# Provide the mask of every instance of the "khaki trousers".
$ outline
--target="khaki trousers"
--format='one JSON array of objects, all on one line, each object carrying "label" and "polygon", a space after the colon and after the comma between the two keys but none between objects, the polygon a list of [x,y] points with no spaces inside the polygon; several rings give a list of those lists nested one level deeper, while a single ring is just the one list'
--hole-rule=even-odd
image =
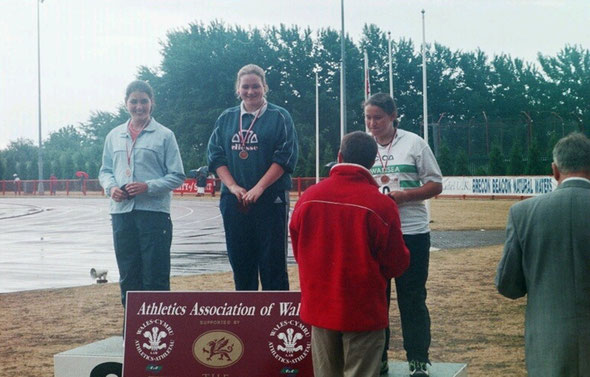
[{"label": "khaki trousers", "polygon": [[312,354],[314,377],[379,377],[381,361],[381,355],[385,342],[385,334],[384,329],[374,331],[358,332],[340,332],[312,326]]}]

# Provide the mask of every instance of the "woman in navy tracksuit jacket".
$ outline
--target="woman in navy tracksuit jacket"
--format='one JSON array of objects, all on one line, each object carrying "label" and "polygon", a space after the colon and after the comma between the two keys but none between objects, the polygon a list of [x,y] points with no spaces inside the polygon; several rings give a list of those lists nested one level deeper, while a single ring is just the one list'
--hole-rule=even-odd
[{"label": "woman in navy tracksuit jacket", "polygon": [[290,114],[284,109],[266,101],[265,94],[268,90],[263,69],[253,64],[249,64],[241,68],[237,76],[236,91],[242,101],[240,105],[225,110],[217,120],[208,145],[208,163],[210,171],[215,171],[223,183],[221,192],[220,207],[224,223],[229,260],[233,270],[236,290],[258,290],[258,277],[264,290],[288,290],[289,286],[286,265],[287,243],[287,224],[289,209],[289,191],[291,187],[291,174],[294,170],[298,155],[297,137]]}]

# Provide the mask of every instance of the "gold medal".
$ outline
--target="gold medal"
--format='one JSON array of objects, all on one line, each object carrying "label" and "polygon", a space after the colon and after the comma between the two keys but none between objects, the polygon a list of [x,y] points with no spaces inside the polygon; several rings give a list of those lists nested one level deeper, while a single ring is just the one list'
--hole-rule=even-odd
[{"label": "gold medal", "polygon": [[388,176],[384,175],[380,177],[380,179],[383,184],[387,184],[390,180],[390,178]]},{"label": "gold medal", "polygon": [[247,159],[248,157],[248,152],[244,150],[241,150],[239,153],[239,157],[242,159]]},{"label": "gold medal", "polygon": [[127,168],[125,174],[126,172],[126,174],[129,178],[131,175],[131,170],[128,168]]}]

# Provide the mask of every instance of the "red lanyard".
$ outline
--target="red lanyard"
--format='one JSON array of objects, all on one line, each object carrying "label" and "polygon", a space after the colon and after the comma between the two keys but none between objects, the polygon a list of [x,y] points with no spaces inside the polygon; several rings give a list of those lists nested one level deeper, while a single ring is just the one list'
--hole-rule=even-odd
[{"label": "red lanyard", "polygon": [[[386,174],[386,168],[389,161],[389,159],[386,160],[384,164],[378,147],[378,151],[377,153],[381,164],[383,169],[383,174]],[[390,143],[389,143],[386,154],[389,155],[390,151],[394,141],[397,134],[397,129],[395,129],[395,131]]]},{"label": "red lanyard", "polygon": [[262,110],[263,104],[258,110],[247,131],[245,135],[243,135],[242,120],[242,114],[240,114],[239,125],[239,133],[238,133],[242,150],[246,150],[245,149],[246,142],[251,131]]},{"label": "red lanyard", "polygon": [[[131,155],[132,155],[135,144],[138,138],[141,133],[149,123],[150,119],[148,117],[148,119],[141,128],[134,139],[132,135],[132,137],[133,141],[131,146],[131,150],[129,150],[127,139],[126,142],[126,152],[127,160],[129,168],[131,167]],[[129,133],[131,134],[132,133],[131,126],[131,119],[128,124]]]}]

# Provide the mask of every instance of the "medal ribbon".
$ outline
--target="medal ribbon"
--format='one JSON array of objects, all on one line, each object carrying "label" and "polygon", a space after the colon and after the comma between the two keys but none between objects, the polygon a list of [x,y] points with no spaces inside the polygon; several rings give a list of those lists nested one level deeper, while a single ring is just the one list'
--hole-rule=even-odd
[{"label": "medal ribbon", "polygon": [[[129,170],[131,166],[130,162],[132,153],[136,142],[138,138],[141,133],[149,123],[151,119],[152,118],[148,118],[148,119],[141,128],[134,139],[132,136],[133,141],[131,146],[131,150],[129,150],[128,143],[127,139],[126,142],[126,153]],[[128,128],[131,129],[131,119],[128,124]],[[131,133],[131,130],[128,131]]]},{"label": "medal ribbon", "polygon": [[264,102],[263,105],[257,110],[256,114],[249,127],[247,131],[245,136],[243,135],[242,118],[242,114],[240,114],[239,125],[239,131],[238,135],[240,140],[241,148],[243,150],[245,150],[246,141],[251,130],[252,130],[254,125],[256,121],[259,117],[261,110],[264,105]]},{"label": "medal ribbon", "polygon": [[[389,161],[390,160],[386,160],[385,163],[384,163],[378,148],[377,154],[378,156],[383,169],[383,174],[386,174],[386,168]],[[388,146],[386,154],[387,153],[389,156],[390,151],[394,141],[397,134],[397,129],[396,129],[392,138]]]}]

